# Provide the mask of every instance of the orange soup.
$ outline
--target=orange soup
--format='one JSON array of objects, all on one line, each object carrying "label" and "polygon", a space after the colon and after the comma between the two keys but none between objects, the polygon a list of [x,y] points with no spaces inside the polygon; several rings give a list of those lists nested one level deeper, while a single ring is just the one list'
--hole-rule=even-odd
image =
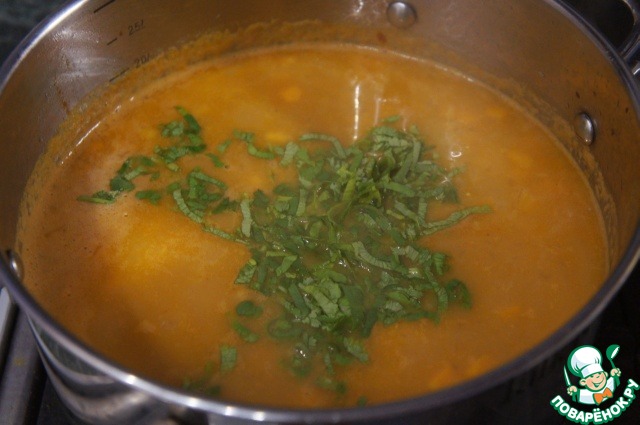
[{"label": "orange soup", "polygon": [[144,377],[227,400],[286,407],[329,407],[374,404],[427,393],[476,377],[520,355],[560,327],[594,294],[606,275],[607,260],[602,220],[588,185],[554,136],[517,105],[476,81],[430,62],[354,46],[324,44],[291,46],[237,54],[192,65],[130,93],[128,100],[114,105],[78,139],[72,132],[56,136],[74,147],[70,152],[48,152],[32,182],[29,208],[23,208],[19,237],[28,289],[58,321],[93,348]]}]

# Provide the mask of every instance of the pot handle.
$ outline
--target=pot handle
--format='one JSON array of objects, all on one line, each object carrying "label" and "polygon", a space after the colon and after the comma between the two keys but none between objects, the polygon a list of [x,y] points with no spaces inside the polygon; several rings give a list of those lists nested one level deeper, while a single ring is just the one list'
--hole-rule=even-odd
[{"label": "pot handle", "polygon": [[629,34],[620,48],[620,54],[625,61],[629,65],[634,76],[640,77],[640,2],[637,0],[621,0],[628,8],[632,16],[633,23]]},{"label": "pot handle", "polygon": [[[2,366],[4,363],[6,354],[8,350],[10,338],[12,331],[17,308],[8,289],[0,276],[0,377],[3,373]],[[6,259],[7,272],[10,270],[15,273],[21,270],[21,263],[17,255],[10,251],[0,252],[0,268],[4,268]],[[1,274],[4,270],[0,270]]]},{"label": "pot handle", "polygon": [[[12,300],[7,287],[0,286],[0,365],[4,364],[5,356],[8,350],[10,337],[16,308]],[[2,374],[2,369],[0,366],[0,374]]]},{"label": "pot handle", "polygon": [[[640,78],[640,0],[562,0],[589,23],[615,46],[618,53],[628,65],[634,76]],[[623,34],[619,32],[622,26],[625,26]],[[623,22],[612,22],[619,20]]]}]

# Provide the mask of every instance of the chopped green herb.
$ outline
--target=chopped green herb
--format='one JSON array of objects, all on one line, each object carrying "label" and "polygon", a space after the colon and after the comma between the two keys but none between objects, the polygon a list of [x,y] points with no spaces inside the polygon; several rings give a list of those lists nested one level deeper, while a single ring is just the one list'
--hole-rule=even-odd
[{"label": "chopped green herb", "polygon": [[233,130],[233,135],[235,138],[245,142],[249,144],[253,144],[255,141],[255,134],[251,132],[247,132],[238,130]]},{"label": "chopped green herb", "polygon": [[316,379],[316,383],[319,387],[327,390],[332,391],[340,395],[345,394],[347,390],[347,387],[345,383],[341,381],[337,381],[331,377],[323,376]]},{"label": "chopped green herb", "polygon": [[[416,129],[406,132],[387,126],[373,128],[363,140],[345,149],[333,136],[316,133],[304,134],[299,141],[329,141],[332,148],[308,151],[290,144],[284,149],[282,164],[294,163],[298,171],[300,188],[285,183],[277,186],[270,197],[261,192],[254,193],[254,203],[244,200],[242,233],[254,256],[241,271],[238,282],[280,299],[286,314],[269,324],[268,331],[272,338],[299,341],[310,334],[317,343],[305,351],[308,356],[320,356],[329,371],[336,364],[347,364],[352,358],[365,363],[369,359],[363,341],[376,323],[390,324],[400,320],[428,319],[437,321],[451,302],[469,305],[471,299],[464,283],[457,281],[446,286],[438,280],[448,268],[445,254],[429,251],[418,243],[419,239],[452,226],[472,214],[488,212],[488,207],[475,207],[459,210],[440,222],[427,220],[428,203],[443,201],[453,173],[435,164]],[[422,301],[430,293],[438,300],[437,308],[429,310]],[[291,369],[299,369],[300,359],[293,356]],[[313,258],[311,264],[304,258]]]},{"label": "chopped green herb", "polygon": [[136,192],[136,198],[142,200],[147,200],[151,203],[155,205],[157,205],[161,199],[162,197],[162,192],[155,190],[143,190],[145,191],[140,191]]},{"label": "chopped green herb", "polygon": [[213,163],[217,168],[221,168],[225,167],[225,165],[218,156],[212,153],[207,153],[206,155],[210,158]]},{"label": "chopped green herb", "polygon": [[266,150],[261,150],[256,147],[252,144],[248,144],[247,149],[248,149],[248,153],[253,156],[264,159],[274,159],[276,156],[274,152]]},{"label": "chopped green herb", "polygon": [[210,382],[213,376],[214,372],[214,367],[213,362],[207,362],[205,365],[204,370],[201,376],[195,379],[189,378],[185,378],[183,382],[183,389],[190,391],[195,391],[203,393],[210,396],[215,396],[219,395],[221,389],[219,385],[211,384]]},{"label": "chopped green herb", "polygon": [[303,135],[298,139],[301,141],[328,141],[333,145],[335,152],[339,158],[344,159],[346,156],[344,148],[339,140],[335,137],[330,135],[318,133],[308,133]]},{"label": "chopped green herb", "polygon": [[471,308],[472,302],[470,293],[467,287],[460,280],[454,279],[447,283],[446,288],[448,298],[454,301],[460,302],[463,306],[467,308]]},{"label": "chopped green herb", "polygon": [[253,301],[246,300],[239,303],[236,307],[236,312],[239,316],[252,317],[259,317],[262,313],[262,307],[258,306]]},{"label": "chopped green herb", "polygon": [[278,318],[270,323],[268,327],[268,331],[271,336],[276,339],[292,339],[302,334],[302,330],[299,326],[295,326],[292,322],[284,318]]},{"label": "chopped green herb", "polygon": [[222,373],[228,373],[232,371],[235,367],[237,362],[237,350],[235,347],[227,345],[222,345],[220,348],[220,368]]},{"label": "chopped green herb", "polygon": [[247,327],[238,321],[234,321],[232,324],[232,327],[237,334],[245,341],[251,343],[258,341],[259,337],[257,334],[252,331]]},{"label": "chopped green herb", "polygon": [[206,232],[213,234],[224,239],[239,242],[243,242],[239,240],[236,237],[228,233],[209,225],[204,224],[202,228]]},{"label": "chopped green herb", "polygon": [[240,284],[247,284],[251,282],[254,276],[257,269],[257,264],[256,260],[252,258],[246,263],[240,271],[236,278],[235,283]]},{"label": "chopped green herb", "polygon": [[[184,145],[164,147],[156,147],[154,151],[156,155],[163,160],[168,167],[183,157],[188,155],[192,155],[204,152],[207,145],[201,144],[199,145]],[[176,171],[175,167],[173,167],[172,171]]]},{"label": "chopped green herb", "polygon": [[[280,316],[269,321],[265,330],[247,323],[262,315],[262,307],[249,300],[238,303],[231,327],[242,340],[253,344],[264,335],[291,345],[291,356],[283,360],[286,368],[301,377],[309,376],[316,367],[317,385],[342,395],[346,390],[345,383],[335,379],[336,369],[356,361],[366,363],[371,358],[366,349],[366,339],[376,324],[388,325],[396,322],[426,319],[437,322],[453,303],[470,309],[472,298],[467,286],[457,278],[444,281],[449,269],[446,254],[429,250],[424,243],[426,237],[455,225],[471,215],[491,212],[487,205],[462,208],[439,220],[430,219],[429,214],[434,203],[459,202],[453,179],[462,169],[447,170],[437,164],[437,153],[425,144],[414,125],[407,132],[392,125],[402,120],[400,116],[389,117],[360,140],[346,148],[335,136],[319,133],[308,133],[282,147],[258,149],[254,133],[235,130],[231,138],[217,145],[218,154],[209,153],[201,135],[202,128],[194,116],[181,107],[176,107],[181,118],[161,126],[161,134],[171,144],[156,147],[152,157],[136,156],[127,159],[109,183],[109,189],[78,197],[80,201],[106,204],[115,202],[120,194],[134,190],[140,177],[147,176],[150,183],[161,180],[161,174],[172,176],[170,185],[136,191],[136,198],[158,204],[165,194],[170,195],[178,211],[201,226],[202,230],[221,238],[246,245],[252,256],[240,270],[235,281],[261,293],[281,306]],[[297,170],[297,182],[278,184],[269,195],[259,190],[240,199],[230,199],[227,194],[227,184],[219,177],[226,167],[223,156],[233,139],[244,142],[248,154]],[[209,221],[211,216],[232,210],[242,217],[240,227],[231,233],[217,228]],[[227,373],[234,369],[238,355],[236,347],[224,345],[220,348],[220,372]],[[182,170],[182,159],[187,155],[209,157],[210,173],[202,169]],[[204,381],[189,381],[189,389],[204,390],[210,380],[208,376]],[[303,146],[308,142],[320,142],[310,150]],[[363,396],[357,404],[367,404]]]},{"label": "chopped green herb", "polygon": [[219,144],[217,148],[219,152],[224,153],[228,148],[232,142],[232,141],[228,139],[223,142]]},{"label": "chopped green herb", "polygon": [[77,200],[84,202],[100,204],[110,204],[114,203],[118,194],[117,192],[99,191],[91,195],[81,195],[77,197]]},{"label": "chopped green herb", "polygon": [[402,118],[401,115],[395,115],[388,117],[383,120],[384,123],[394,123],[398,121]]},{"label": "chopped green herb", "polygon": [[172,192],[172,196],[176,203],[180,211],[186,216],[192,220],[198,223],[202,223],[203,221],[202,217],[190,209],[185,200],[180,189],[177,189]]},{"label": "chopped green herb", "polygon": [[188,127],[188,131],[194,134],[198,134],[200,132],[201,128],[199,124],[195,118],[182,107],[179,106],[175,108],[178,112],[184,119]]},{"label": "chopped green herb", "polygon": [[365,363],[370,359],[364,348],[361,342],[353,338],[347,337],[343,339],[343,343],[347,351],[361,362]]},{"label": "chopped green herb", "polygon": [[295,156],[299,149],[298,145],[297,144],[293,142],[289,142],[286,146],[285,150],[282,156],[282,158],[280,162],[280,165],[285,166],[289,165],[293,160]]},{"label": "chopped green herb", "polygon": [[243,219],[241,227],[242,234],[246,237],[251,237],[251,228],[253,221],[251,215],[250,204],[251,206],[251,200],[246,198],[241,201],[240,206],[241,211],[243,216]]},{"label": "chopped green herb", "polygon": [[113,178],[110,182],[110,189],[117,192],[132,191],[136,186],[129,180],[123,176],[119,175]]}]

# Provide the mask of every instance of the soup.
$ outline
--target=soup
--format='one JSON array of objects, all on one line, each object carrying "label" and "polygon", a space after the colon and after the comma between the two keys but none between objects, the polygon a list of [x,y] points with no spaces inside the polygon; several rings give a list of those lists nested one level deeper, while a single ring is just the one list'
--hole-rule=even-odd
[{"label": "soup", "polygon": [[174,386],[228,400],[264,405],[308,408],[375,404],[436,391],[482,374],[518,356],[561,326],[594,294],[606,275],[607,259],[601,218],[587,183],[554,136],[520,107],[479,82],[430,62],[378,50],[328,44],[303,44],[236,54],[195,64],[138,88],[78,138],[70,124],[56,139],[74,147],[66,154],[50,151],[34,174],[19,230],[26,285],[53,317],[97,351],[141,375]]}]

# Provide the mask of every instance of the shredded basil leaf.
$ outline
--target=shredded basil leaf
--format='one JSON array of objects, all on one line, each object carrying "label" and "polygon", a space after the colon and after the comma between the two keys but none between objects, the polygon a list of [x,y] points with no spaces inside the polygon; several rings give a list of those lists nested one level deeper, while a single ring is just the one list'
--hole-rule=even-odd
[{"label": "shredded basil leaf", "polygon": [[232,371],[235,367],[237,362],[237,350],[235,347],[227,345],[222,345],[220,348],[220,368],[222,373],[228,373]]},{"label": "shredded basil leaf", "polygon": [[236,307],[236,312],[239,316],[252,317],[258,317],[262,314],[263,308],[257,305],[253,301],[246,300],[239,303]]},{"label": "shredded basil leaf", "polygon": [[232,324],[232,327],[237,334],[245,341],[251,343],[257,342],[259,338],[258,334],[257,334],[252,331],[247,327],[238,321],[234,321]]}]

